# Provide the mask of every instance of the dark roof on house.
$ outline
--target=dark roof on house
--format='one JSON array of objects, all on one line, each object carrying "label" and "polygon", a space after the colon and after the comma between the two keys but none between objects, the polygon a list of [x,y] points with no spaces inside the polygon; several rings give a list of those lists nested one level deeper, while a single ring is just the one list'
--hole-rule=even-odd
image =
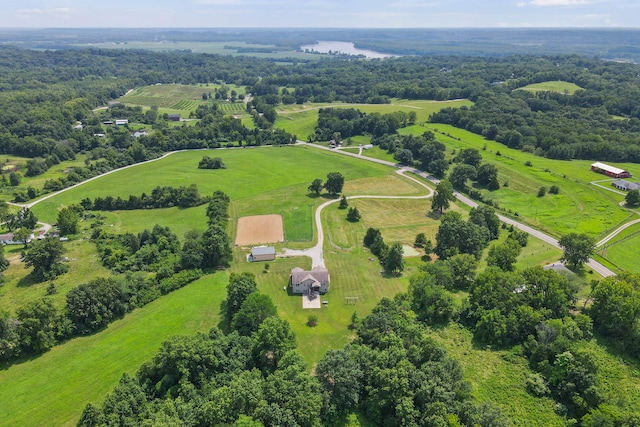
[{"label": "dark roof on house", "polygon": [[254,256],[259,255],[266,255],[275,254],[276,252],[275,247],[271,246],[260,246],[258,247],[253,247],[251,251],[252,255]]},{"label": "dark roof on house", "polygon": [[329,283],[329,273],[326,268],[317,266],[310,271],[305,271],[300,268],[296,268],[292,269],[291,274],[291,283],[295,285],[300,283],[307,279],[310,276],[317,281],[321,283]]},{"label": "dark roof on house", "polygon": [[612,185],[618,188],[623,188],[628,191],[631,190],[636,189],[640,190],[640,185],[639,183],[631,182],[623,180],[617,180],[612,182]]}]

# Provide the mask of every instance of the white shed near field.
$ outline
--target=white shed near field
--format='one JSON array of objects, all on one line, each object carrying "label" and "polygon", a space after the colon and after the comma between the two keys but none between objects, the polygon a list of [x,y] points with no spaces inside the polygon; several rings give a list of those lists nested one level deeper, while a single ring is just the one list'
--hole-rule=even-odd
[{"label": "white shed near field", "polygon": [[265,261],[270,261],[275,260],[276,256],[276,252],[275,247],[271,246],[259,246],[257,247],[253,247],[249,259],[250,262]]}]

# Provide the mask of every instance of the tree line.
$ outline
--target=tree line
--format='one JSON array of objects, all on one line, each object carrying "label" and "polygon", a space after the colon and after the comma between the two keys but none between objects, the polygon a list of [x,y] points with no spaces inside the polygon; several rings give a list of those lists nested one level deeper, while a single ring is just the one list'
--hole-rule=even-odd
[{"label": "tree line", "polygon": [[202,205],[209,202],[209,197],[201,196],[195,183],[188,186],[173,187],[169,186],[157,187],[152,190],[150,194],[143,193],[139,196],[131,195],[126,199],[111,196],[97,197],[92,200],[88,198],[81,200],[80,204],[84,210],[90,210],[104,211],[121,210],[152,209],[175,207],[186,208]]}]

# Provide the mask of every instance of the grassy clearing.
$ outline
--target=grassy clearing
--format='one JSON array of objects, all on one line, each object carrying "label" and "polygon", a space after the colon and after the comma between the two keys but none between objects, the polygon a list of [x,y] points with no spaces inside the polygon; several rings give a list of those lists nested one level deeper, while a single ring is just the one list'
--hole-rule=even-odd
[{"label": "grassy clearing", "polygon": [[0,187],[0,193],[4,199],[8,200],[13,199],[14,192],[19,189],[25,189],[30,186],[38,190],[42,189],[46,180],[55,179],[64,176],[74,167],[85,167],[84,161],[88,157],[84,154],[77,154],[75,160],[65,161],[53,166],[43,174],[33,177],[27,177],[23,175],[26,173],[26,164],[29,158],[7,155],[2,155],[0,161],[3,166],[3,173],[7,175],[14,170],[18,170],[21,175],[21,181],[20,185],[16,187],[12,187],[8,185]]},{"label": "grassy clearing", "polygon": [[525,389],[526,377],[530,372],[525,359],[518,355],[511,354],[509,350],[494,351],[478,348],[473,342],[471,332],[457,325],[453,324],[447,327],[434,331],[432,335],[438,344],[442,345],[450,355],[461,363],[466,379],[471,383],[473,396],[480,402],[489,401],[498,406],[511,421],[517,421],[517,426],[562,426],[566,425],[563,418],[555,414],[555,402],[548,398],[536,398],[527,393]]},{"label": "grassy clearing", "polygon": [[640,266],[638,263],[638,248],[640,244],[640,224],[636,224],[626,229],[609,242],[601,249],[597,251],[600,256],[607,260],[621,270],[628,271],[634,273],[640,273]]},{"label": "grassy clearing", "polygon": [[123,372],[134,374],[138,367],[156,353],[161,343],[171,336],[179,334],[192,334],[199,331],[205,332],[219,323],[219,304],[224,298],[227,275],[223,271],[212,276],[207,276],[148,305],[129,314],[124,318],[113,323],[104,330],[91,336],[74,339],[53,349],[39,357],[0,371],[0,383],[6,385],[0,388],[0,425],[60,426],[75,425],[87,401],[99,404],[118,382]]},{"label": "grassy clearing", "polygon": [[11,262],[10,267],[4,273],[4,282],[0,289],[0,306],[5,310],[12,312],[18,307],[22,306],[26,303],[47,296],[47,289],[51,282],[55,285],[56,293],[49,297],[59,309],[65,305],[65,298],[68,291],[82,283],[86,283],[91,280],[98,277],[108,277],[110,273],[101,263],[94,245],[86,240],[65,242],[67,252],[69,271],[55,280],[34,284],[29,275],[32,269],[26,269],[24,265],[20,260],[20,253],[23,249],[23,245],[14,245],[5,247],[5,254]]},{"label": "grassy clearing", "polygon": [[[356,159],[307,147],[267,147],[257,149],[229,150],[216,150],[215,154],[223,159],[228,169],[215,171],[198,169],[197,164],[204,154],[211,155],[211,151],[193,151],[176,153],[163,159],[126,169],[95,180],[46,200],[33,207],[34,213],[45,222],[55,222],[58,207],[77,203],[85,197],[94,198],[108,195],[126,197],[131,194],[149,193],[157,186],[178,186],[196,183],[201,194],[209,194],[221,188],[234,200],[241,204],[231,212],[239,216],[267,213],[278,213],[287,208],[313,202],[308,201],[306,188],[313,179],[325,177],[328,172],[341,171],[347,181],[361,178],[387,175],[392,168],[360,161]],[[201,208],[180,209],[114,212],[108,215],[112,224],[125,223],[124,219],[118,221],[114,218],[119,215],[150,227],[161,219],[164,224],[177,230],[202,229],[204,223]],[[264,205],[256,201],[264,194],[275,190],[283,192],[283,197],[274,206],[272,193],[265,198],[271,203]]]},{"label": "grassy clearing", "polygon": [[[588,183],[605,177],[590,171],[590,161],[582,160],[564,161],[547,159],[506,147],[494,141],[489,141],[478,135],[448,125],[436,124],[428,124],[424,126],[414,126],[400,130],[404,133],[421,134],[427,129],[435,132],[438,139],[448,146],[448,155],[452,156],[452,151],[472,147],[481,150],[484,159],[495,164],[498,168],[501,185],[508,181],[508,186],[494,192],[482,191],[485,196],[498,202],[501,207],[518,213],[520,219],[550,234],[557,236],[572,231],[581,232],[596,236],[603,234],[610,230],[630,216],[630,212],[618,205],[624,197]],[[557,185],[560,189],[560,195],[536,196],[538,189],[544,185],[547,189],[552,185]],[[640,173],[640,165],[627,163],[616,165],[629,170],[635,174]],[[532,166],[524,166],[527,161],[531,162]]]},{"label": "grassy clearing", "polygon": [[[427,121],[430,115],[446,107],[459,107],[464,105],[468,106],[473,105],[471,101],[465,100],[443,101],[410,100],[398,99],[392,99],[390,104],[355,104],[335,103],[329,104],[307,103],[300,105],[296,104],[279,106],[277,111],[279,115],[276,122],[276,126],[296,135],[301,139],[307,139],[309,135],[313,135],[318,116],[317,110],[321,108],[355,108],[367,113],[376,113],[385,114],[397,111],[412,112],[416,112],[418,123]],[[362,143],[362,141],[356,141],[356,136],[351,140],[356,143]]]},{"label": "grassy clearing", "polygon": [[573,83],[568,82],[564,81],[548,81],[539,83],[531,84],[518,89],[519,90],[524,90],[532,92],[548,91],[562,93],[572,95],[578,90],[583,90],[583,88]]},{"label": "grassy clearing", "polygon": [[386,150],[382,150],[379,146],[375,146],[371,148],[363,151],[362,155],[364,156],[378,159],[392,162],[396,162],[392,154],[388,153]]},{"label": "grassy clearing", "polygon": [[619,353],[615,348],[611,347],[605,338],[598,337],[584,344],[584,348],[592,353],[595,357],[599,368],[597,376],[599,387],[605,399],[613,405],[626,409],[634,410],[640,407],[640,388],[638,385],[640,382],[640,361],[627,355]]}]

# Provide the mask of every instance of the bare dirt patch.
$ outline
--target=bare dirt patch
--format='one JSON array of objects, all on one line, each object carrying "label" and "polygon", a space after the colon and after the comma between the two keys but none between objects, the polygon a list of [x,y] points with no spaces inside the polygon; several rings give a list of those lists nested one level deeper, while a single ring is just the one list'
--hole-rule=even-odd
[{"label": "bare dirt patch", "polygon": [[283,220],[281,215],[273,214],[269,215],[248,216],[239,218],[235,244],[240,246],[249,245],[280,242],[284,241]]}]

